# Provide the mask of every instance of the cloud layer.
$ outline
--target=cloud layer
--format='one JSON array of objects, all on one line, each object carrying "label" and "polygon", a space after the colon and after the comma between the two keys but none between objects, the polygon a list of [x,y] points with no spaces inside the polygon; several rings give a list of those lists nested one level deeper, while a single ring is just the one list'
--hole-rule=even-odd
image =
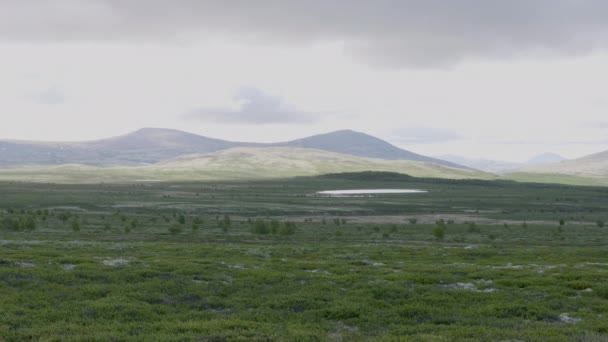
[{"label": "cloud layer", "polygon": [[579,55],[608,46],[608,2],[601,0],[464,0],[454,1],[432,0],[287,0],[231,0],[227,1],[167,0],[3,0],[0,4],[0,41],[67,41],[71,40],[92,41],[190,41],[220,35],[257,43],[288,44],[331,43],[341,44],[348,53],[376,65],[392,67],[442,67],[473,59],[501,59],[537,55]]},{"label": "cloud layer", "polygon": [[300,123],[313,122],[317,120],[317,115],[313,113],[306,113],[295,109],[288,105],[279,97],[270,95],[256,88],[250,87],[244,87],[235,92],[234,99],[237,105],[231,108],[212,108],[206,107],[193,109],[183,116],[184,119],[214,122],[225,123],[269,124]]}]

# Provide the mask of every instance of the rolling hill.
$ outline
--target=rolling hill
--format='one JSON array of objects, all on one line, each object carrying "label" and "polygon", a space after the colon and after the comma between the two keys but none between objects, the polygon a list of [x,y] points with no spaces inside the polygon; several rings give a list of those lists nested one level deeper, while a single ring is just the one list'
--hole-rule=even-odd
[{"label": "rolling hill", "polygon": [[464,178],[493,179],[494,175],[474,170],[451,167],[429,162],[368,158],[313,149],[284,147],[237,147],[206,154],[188,155],[146,166],[116,167],[100,167],[77,165],[22,167],[14,169],[0,169],[0,180],[18,180],[40,182],[79,183],[153,181],[204,180],[227,179],[261,179],[300,176],[310,176],[331,173],[365,171],[388,171],[417,176],[460,179]]}]

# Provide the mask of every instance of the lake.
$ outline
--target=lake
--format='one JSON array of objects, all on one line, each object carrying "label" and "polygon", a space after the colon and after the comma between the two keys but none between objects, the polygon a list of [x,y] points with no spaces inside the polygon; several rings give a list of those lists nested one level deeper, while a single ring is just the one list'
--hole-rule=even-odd
[{"label": "lake", "polygon": [[316,193],[321,195],[336,196],[353,196],[362,195],[385,194],[413,193],[425,193],[429,191],[417,189],[350,189],[348,190],[334,190],[320,191]]}]

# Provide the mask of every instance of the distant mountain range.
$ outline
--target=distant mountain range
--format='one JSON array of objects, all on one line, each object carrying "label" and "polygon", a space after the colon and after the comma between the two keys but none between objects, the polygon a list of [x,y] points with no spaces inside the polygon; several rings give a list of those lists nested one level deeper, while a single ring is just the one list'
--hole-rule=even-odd
[{"label": "distant mountain range", "polygon": [[145,128],[125,135],[93,141],[77,142],[49,142],[0,140],[0,180],[49,181],[67,182],[132,181],[144,178],[159,180],[188,180],[286,177],[353,171],[389,171],[424,177],[493,179],[500,178],[521,181],[547,182],[589,185],[608,185],[608,151],[572,160],[565,160],[561,156],[551,153],[543,154],[521,163],[513,163],[482,159],[471,159],[450,155],[432,158],[399,148],[378,138],[362,133],[349,130],[342,130],[279,143],[236,142],[216,139],[171,129]]},{"label": "distant mountain range", "polygon": [[148,165],[190,154],[205,154],[237,147],[289,147],[308,148],[368,158],[374,158],[390,160],[406,160],[430,163],[456,168],[469,169],[452,162],[424,156],[399,148],[385,141],[366,134],[349,130],[343,130],[280,143],[264,143],[235,142],[210,138],[177,130],[156,128],[145,128],[122,136],[94,141],[78,142],[43,142],[0,140],[0,167],[11,167],[27,165],[53,165],[76,164],[95,166],[127,166]]},{"label": "distant mountain range", "polygon": [[486,159],[473,159],[449,154],[438,156],[437,158],[448,161],[475,169],[493,173],[502,174],[515,171],[524,168],[536,165],[555,163],[565,160],[562,156],[554,153],[543,153],[523,162],[510,162]]},{"label": "distant mountain range", "polygon": [[581,177],[602,178],[608,177],[608,151],[598,153],[589,155],[580,158],[569,160],[564,160],[559,162],[539,165],[532,165],[522,169],[521,172],[534,173],[557,174]]}]

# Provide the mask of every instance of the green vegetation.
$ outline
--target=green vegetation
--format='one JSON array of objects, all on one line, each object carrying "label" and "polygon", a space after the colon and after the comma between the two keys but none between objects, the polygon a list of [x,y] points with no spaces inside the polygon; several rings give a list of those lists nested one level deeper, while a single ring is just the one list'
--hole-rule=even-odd
[{"label": "green vegetation", "polygon": [[[124,341],[177,340],[187,341],[350,340],[478,341],[482,340],[567,341],[602,341],[608,337],[608,261],[606,257],[608,231],[603,223],[608,217],[608,189],[499,181],[419,179],[398,174],[364,173],[304,178],[240,182],[191,182],[69,185],[4,182],[0,187],[0,340]],[[331,197],[315,195],[316,191],[355,188],[416,188],[430,191],[417,194],[386,194],[369,197]]]}]

